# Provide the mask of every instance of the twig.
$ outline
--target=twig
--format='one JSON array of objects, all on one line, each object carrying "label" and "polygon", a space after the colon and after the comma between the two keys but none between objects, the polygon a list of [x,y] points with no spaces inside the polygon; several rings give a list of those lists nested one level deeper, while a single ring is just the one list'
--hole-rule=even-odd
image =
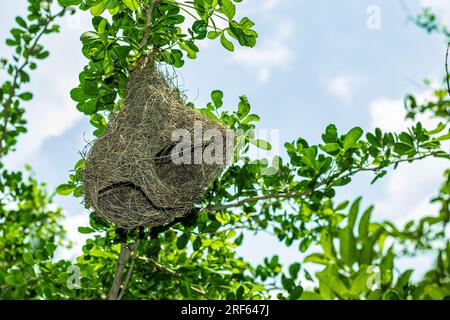
[{"label": "twig", "polygon": [[[138,257],[138,260],[153,265],[156,269],[173,277],[179,281],[182,281],[182,276],[175,271],[161,264],[150,258],[142,257]],[[190,284],[190,289],[194,292],[200,295],[209,300],[211,300],[210,299],[207,294],[207,293],[200,289],[196,288],[191,285]]]},{"label": "twig", "polygon": [[147,7],[146,12],[147,15],[146,22],[144,37],[140,45],[140,47],[141,49],[147,46],[151,29],[152,25],[152,20],[151,22],[153,11],[154,9],[161,0],[152,0],[151,4]]},{"label": "twig", "polygon": [[10,90],[8,94],[8,98],[4,104],[3,113],[3,126],[0,138],[0,158],[3,154],[3,142],[6,137],[8,121],[9,111],[13,99],[15,95],[16,86],[18,85],[18,79],[21,73],[28,64],[31,56],[41,37],[45,34],[48,29],[48,26],[58,17],[64,15],[66,8],[63,8],[60,12],[53,16],[50,14],[46,23],[40,33],[36,37],[32,44],[28,50],[28,54],[23,64],[18,68],[17,67],[14,75],[12,84]]},{"label": "twig", "polygon": [[449,71],[448,62],[450,47],[450,41],[447,46],[446,57],[445,65],[446,69],[446,80],[448,93],[450,94],[450,78]]},{"label": "twig", "polygon": [[317,184],[317,185],[306,191],[300,192],[282,193],[263,195],[252,197],[247,198],[236,202],[224,205],[207,207],[202,210],[211,211],[221,211],[232,208],[239,207],[246,203],[272,199],[290,199],[301,198],[305,196],[309,195],[321,187],[328,184],[335,179],[340,178],[346,178],[351,176],[359,172],[364,172],[371,171],[376,172],[386,167],[393,166],[399,164],[403,162],[409,162],[414,161],[421,160],[428,157],[437,155],[435,153],[430,153],[418,157],[402,159],[394,161],[387,166],[381,166],[365,168],[359,168],[344,175],[337,177],[334,175],[328,178]]},{"label": "twig", "polygon": [[141,240],[139,238],[134,245],[132,250],[133,252],[133,254],[131,258],[131,265],[127,273],[126,277],[119,295],[117,300],[121,300],[126,292],[129,281],[133,272],[135,263],[135,259],[137,255],[137,251]]},{"label": "twig", "polygon": [[121,245],[119,257],[116,269],[112,286],[110,291],[108,295],[108,300],[117,300],[120,288],[121,288],[122,282],[122,277],[124,269],[125,266],[128,261],[130,255],[130,251],[128,247],[127,246],[126,242],[122,242]]}]

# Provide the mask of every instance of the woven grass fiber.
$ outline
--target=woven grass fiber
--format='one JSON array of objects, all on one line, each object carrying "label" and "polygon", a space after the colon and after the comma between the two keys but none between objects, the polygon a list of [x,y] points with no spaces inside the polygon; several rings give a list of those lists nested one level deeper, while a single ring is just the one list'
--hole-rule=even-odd
[{"label": "woven grass fiber", "polygon": [[[111,120],[102,136],[92,143],[85,156],[86,165],[82,173],[83,186],[85,202],[89,204],[98,216],[123,228],[131,228],[139,226],[158,226],[166,224],[189,213],[210,184],[226,166],[226,156],[230,149],[230,132],[222,125],[196,112],[185,104],[178,91],[162,76],[151,57],[144,57],[139,60],[136,66],[130,73],[124,105],[121,111]],[[208,141],[192,142],[189,149],[192,154],[197,151],[213,150],[212,155],[221,155],[216,150],[223,151],[221,160],[216,163],[175,164],[171,156],[175,149],[172,134],[176,129],[184,129],[193,134],[195,125],[201,123],[204,132],[211,129],[220,133],[222,138],[214,137]]]}]

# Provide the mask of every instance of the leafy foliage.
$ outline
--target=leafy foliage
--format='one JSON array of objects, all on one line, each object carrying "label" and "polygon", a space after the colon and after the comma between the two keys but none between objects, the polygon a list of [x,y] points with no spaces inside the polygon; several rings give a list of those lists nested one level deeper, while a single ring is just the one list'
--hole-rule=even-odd
[{"label": "leafy foliage", "polygon": [[[2,169],[0,216],[0,298],[68,299],[107,299],[113,284],[119,278],[119,299],[263,299],[274,297],[281,299],[441,299],[449,295],[449,246],[446,231],[449,220],[449,173],[435,201],[443,206],[437,217],[428,217],[409,223],[401,230],[388,221],[375,223],[372,219],[373,207],[361,211],[361,199],[335,204],[336,191],[352,182],[353,177],[360,172],[372,172],[374,183],[399,166],[426,158],[450,158],[445,144],[450,138],[448,123],[448,106],[444,90],[435,91],[436,100],[419,107],[414,96],[408,96],[406,107],[411,119],[418,113],[429,112],[443,121],[438,127],[428,130],[418,123],[401,133],[383,132],[379,129],[366,133],[358,126],[342,134],[333,124],[325,128],[321,143],[314,145],[301,138],[284,144],[288,157],[252,161],[247,152],[252,145],[268,150],[272,147],[268,142],[255,139],[253,132],[260,117],[252,112],[248,97],[241,96],[234,111],[225,111],[222,90],[211,92],[211,102],[203,107],[188,103],[195,110],[240,132],[235,161],[210,187],[190,217],[159,228],[119,229],[100,220],[92,212],[89,225],[78,228],[79,233],[92,235],[83,247],[83,253],[74,262],[58,261],[53,257],[57,246],[64,247],[60,209],[51,210],[51,198],[33,178]],[[129,72],[141,55],[152,53],[160,64],[181,68],[188,59],[196,59],[199,53],[198,42],[206,39],[219,41],[226,50],[233,51],[236,45],[255,47],[257,37],[253,22],[247,17],[237,18],[239,0],[196,0],[187,2],[170,0],[58,0],[62,12],[51,14],[51,1],[30,1],[28,18],[16,18],[18,28],[13,29],[7,43],[17,49],[11,63],[3,59],[3,67],[13,79],[3,84],[0,94],[3,110],[2,154],[13,149],[19,134],[26,131],[21,104],[33,98],[32,94],[19,92],[20,85],[29,81],[27,70],[36,68],[35,61],[49,56],[39,43],[41,36],[59,30],[52,22],[75,6],[92,14],[92,29],[81,34],[82,53],[89,61],[79,75],[79,85],[70,92],[78,110],[88,117],[96,136],[101,136],[109,122],[122,107]],[[261,265],[253,266],[236,254],[236,248],[244,243],[247,236],[257,232],[266,232],[287,246],[295,246],[306,259],[283,267],[278,256],[266,257]],[[403,254],[415,254],[420,250],[429,250],[440,244],[437,264],[418,284],[411,283],[412,269],[398,274],[395,260]],[[57,188],[59,195],[82,197],[81,172],[85,164],[82,159],[76,163],[68,181]],[[417,23],[431,32],[440,29],[422,17]],[[312,276],[306,267],[312,263],[322,265],[323,269]],[[126,270],[121,270],[117,261],[128,262]],[[185,21],[188,16],[193,22],[187,28]],[[313,283],[313,288],[306,288],[306,281]]]}]

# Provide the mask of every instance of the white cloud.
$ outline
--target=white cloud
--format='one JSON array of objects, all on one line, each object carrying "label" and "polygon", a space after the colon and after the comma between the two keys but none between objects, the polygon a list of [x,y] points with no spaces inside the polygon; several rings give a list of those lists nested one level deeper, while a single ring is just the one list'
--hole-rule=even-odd
[{"label": "white cloud", "polygon": [[[419,120],[427,128],[431,128],[439,123],[439,121],[435,119],[431,119],[429,116],[421,114],[417,116],[416,121],[409,120],[405,120],[406,114],[404,106],[404,99],[393,99],[379,98],[370,103],[370,114],[373,128],[378,127],[386,131],[394,131],[403,130],[409,127]],[[419,94],[415,95],[416,101],[420,104],[432,98],[433,92],[432,90],[428,90]]]},{"label": "white cloud", "polygon": [[279,5],[281,4],[281,0],[264,0],[262,1],[263,3],[262,7],[264,10],[268,10],[273,9]]},{"label": "white cloud", "polygon": [[[443,173],[448,167],[448,161],[441,159],[430,159],[432,158],[409,164],[402,164],[396,170],[392,170],[384,180],[380,181],[382,194],[377,204],[377,210],[382,218],[390,219],[401,225],[411,219],[416,219],[426,215],[432,215],[437,213],[437,206],[429,204],[429,200],[437,194],[439,186],[443,181]],[[439,121],[435,119],[431,119],[425,115],[419,115],[415,121],[405,120],[406,113],[404,107],[402,99],[389,99],[381,98],[374,101],[370,104],[370,112],[372,129],[378,127],[384,131],[397,132],[404,130],[418,121],[422,122],[425,128],[434,129]],[[423,102],[432,94],[431,90],[415,95],[419,103]]]},{"label": "white cloud", "polygon": [[355,90],[362,84],[363,78],[359,76],[353,74],[345,73],[341,73],[329,79],[326,85],[330,93],[343,100],[348,103],[352,98]]},{"label": "white cloud", "polygon": [[254,48],[238,48],[231,59],[236,62],[258,73],[260,82],[264,82],[268,80],[274,68],[278,67],[285,68],[292,62],[294,55],[288,45],[295,29],[294,23],[290,21],[287,21],[280,23],[274,35],[263,40]]},{"label": "white cloud", "polygon": [[68,93],[73,86],[67,85],[67,82],[62,81],[58,81],[47,87],[52,88],[50,91],[36,92],[36,99],[27,108],[26,117],[28,121],[28,133],[20,137],[17,147],[17,151],[13,153],[7,158],[6,162],[9,167],[17,169],[20,168],[32,158],[48,138],[59,136],[74,125],[78,120],[82,118],[82,114],[76,109],[74,103],[71,101]]}]

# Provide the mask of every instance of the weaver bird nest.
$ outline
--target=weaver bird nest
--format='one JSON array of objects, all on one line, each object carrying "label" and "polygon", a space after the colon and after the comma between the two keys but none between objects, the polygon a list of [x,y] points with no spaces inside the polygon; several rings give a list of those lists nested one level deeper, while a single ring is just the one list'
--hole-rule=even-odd
[{"label": "weaver bird nest", "polygon": [[[95,141],[86,155],[86,165],[83,171],[83,185],[85,200],[95,211],[98,216],[123,228],[130,228],[140,226],[161,226],[186,215],[190,212],[205,190],[226,165],[230,155],[233,151],[231,134],[224,126],[198,113],[185,105],[178,90],[174,89],[159,72],[152,58],[146,57],[141,59],[130,73],[124,106],[120,112],[111,120],[102,136]],[[198,134],[199,125],[201,129],[200,138],[186,139]],[[198,162],[198,154],[202,158]],[[177,136],[180,141],[174,141]]]}]

